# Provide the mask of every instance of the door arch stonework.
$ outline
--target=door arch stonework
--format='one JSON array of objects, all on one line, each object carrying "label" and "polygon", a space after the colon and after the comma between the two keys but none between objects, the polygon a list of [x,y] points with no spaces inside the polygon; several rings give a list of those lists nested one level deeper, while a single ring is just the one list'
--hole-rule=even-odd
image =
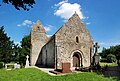
[{"label": "door arch stonework", "polygon": [[[84,62],[83,62],[84,60],[83,60],[83,53],[80,50],[76,50],[72,52],[72,54],[71,54],[71,70],[75,70],[76,67],[78,68],[78,67],[83,67],[83,64]],[[77,66],[75,67],[75,65]],[[77,65],[76,64],[77,64]]]}]

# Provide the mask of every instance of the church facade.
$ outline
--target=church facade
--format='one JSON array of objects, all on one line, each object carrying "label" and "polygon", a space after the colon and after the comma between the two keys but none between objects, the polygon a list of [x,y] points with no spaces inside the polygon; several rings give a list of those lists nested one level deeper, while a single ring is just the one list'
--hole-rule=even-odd
[{"label": "church facade", "polygon": [[73,14],[71,18],[69,18],[67,22],[56,32],[53,36],[49,37],[46,36],[46,32],[39,20],[32,28],[31,35],[31,47],[30,62],[31,66],[39,65],[37,66],[43,65],[48,67],[52,67],[56,69],[62,69],[62,64],[65,63],[69,63],[70,65],[70,69],[73,70],[77,67],[89,67],[91,64],[93,59],[94,53],[93,47],[94,43],[92,38],[89,32],[88,31],[80,18],[77,13]]}]

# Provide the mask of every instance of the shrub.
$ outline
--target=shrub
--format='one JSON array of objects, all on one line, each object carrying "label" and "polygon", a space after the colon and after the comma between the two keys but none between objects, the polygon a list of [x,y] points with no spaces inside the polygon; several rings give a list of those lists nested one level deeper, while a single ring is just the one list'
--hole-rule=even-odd
[{"label": "shrub", "polygon": [[106,58],[102,58],[101,57],[100,62],[107,62],[107,59]]},{"label": "shrub", "polygon": [[112,54],[108,54],[107,57],[107,61],[110,62],[115,62],[116,60],[116,56]]},{"label": "shrub", "polygon": [[0,62],[0,68],[3,68],[4,66],[4,62]]}]

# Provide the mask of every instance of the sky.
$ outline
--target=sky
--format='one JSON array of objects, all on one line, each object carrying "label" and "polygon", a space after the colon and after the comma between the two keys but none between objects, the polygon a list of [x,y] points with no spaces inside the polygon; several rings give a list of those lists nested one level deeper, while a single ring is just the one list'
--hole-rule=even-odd
[{"label": "sky", "polygon": [[2,5],[1,7],[0,5],[0,26],[4,26],[5,31],[10,38],[11,36],[11,40],[13,40],[16,44],[20,42],[24,36],[29,35],[32,27],[37,21],[38,20],[40,20],[47,32],[47,36],[50,36],[54,34],[76,11],[77,13],[80,17],[88,30],[91,34],[92,38],[93,38],[94,42],[98,42],[100,47],[99,51],[101,51],[103,47],[108,48],[111,46],[117,45],[120,44],[120,29],[119,31],[120,25],[120,0],[35,0],[36,4],[28,11],[24,11],[23,9],[19,10],[16,10],[12,5],[1,3],[1,2],[1,0],[0,1],[0,2]]}]

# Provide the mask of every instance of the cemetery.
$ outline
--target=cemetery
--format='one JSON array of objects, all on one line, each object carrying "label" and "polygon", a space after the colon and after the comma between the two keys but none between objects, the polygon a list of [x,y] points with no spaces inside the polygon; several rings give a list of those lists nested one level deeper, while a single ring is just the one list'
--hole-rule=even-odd
[{"label": "cemetery", "polygon": [[0,62],[0,81],[120,81],[120,27],[120,10],[119,12],[120,4],[119,0],[112,1],[114,0],[1,0],[0,3]]}]

